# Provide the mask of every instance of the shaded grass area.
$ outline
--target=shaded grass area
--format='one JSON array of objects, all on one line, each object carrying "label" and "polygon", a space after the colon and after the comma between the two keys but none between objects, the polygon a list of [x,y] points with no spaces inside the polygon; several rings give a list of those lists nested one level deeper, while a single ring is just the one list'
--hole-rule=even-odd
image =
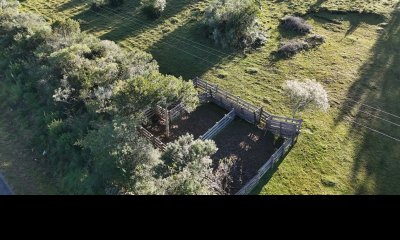
[{"label": "shaded grass area", "polygon": [[[354,121],[352,132],[357,133],[360,129],[360,124],[366,125],[400,139],[400,67],[400,12],[398,9],[387,25],[384,33],[379,37],[372,50],[372,55],[363,65],[360,70],[360,75],[350,88],[346,96],[354,100],[347,99],[341,109],[339,116],[336,120],[337,124],[349,117]],[[357,153],[354,160],[353,173],[351,179],[357,186],[356,193],[363,194],[373,191],[379,194],[391,193],[396,194],[400,194],[400,190],[398,184],[400,181],[400,140],[396,142],[392,139],[378,135],[370,131],[364,131],[363,143],[357,148]],[[366,111],[372,113],[382,119],[372,118],[366,118]],[[376,106],[390,113],[396,113],[396,116],[369,107],[367,106]]]},{"label": "shaded grass area", "polygon": [[[137,47],[151,52],[159,63],[162,72],[191,78],[197,76],[218,84],[225,89],[275,114],[289,115],[290,111],[284,103],[281,86],[285,80],[311,78],[321,82],[330,93],[331,108],[327,114],[311,111],[304,112],[300,115],[305,121],[303,130],[297,144],[288,155],[255,192],[262,194],[380,194],[400,193],[399,176],[400,167],[399,144],[371,131],[358,128],[355,123],[347,121],[345,117],[349,115],[352,119],[400,138],[399,128],[365,114],[359,104],[364,103],[382,108],[400,116],[398,101],[399,92],[398,53],[399,42],[397,0],[331,0],[263,1],[262,23],[269,36],[268,44],[259,51],[246,55],[217,48],[203,36],[199,22],[202,13],[210,1],[170,0],[166,15],[155,21],[148,19],[141,13],[136,1],[129,1],[115,13],[105,10],[99,13],[90,12],[80,1],[56,0],[27,0],[23,2],[25,9],[33,10],[51,18],[57,16],[72,17],[81,21],[84,30],[117,42],[127,48]],[[279,30],[279,19],[289,14],[307,14],[305,18],[313,26],[313,32],[326,37],[326,43],[316,49],[301,53],[290,59],[282,61],[271,61],[271,53],[278,49],[280,40],[297,37]],[[383,21],[390,23],[383,29],[377,25]],[[353,98],[361,103],[354,105],[346,98]],[[138,19],[152,26],[139,25]],[[398,119],[391,116],[390,120],[399,123]],[[341,11],[351,11],[352,13],[336,14]]]},{"label": "shaded grass area", "polygon": [[[4,175],[14,194],[33,195],[42,195],[57,194],[61,193],[57,190],[55,180],[48,176],[44,167],[40,165],[41,164],[33,159],[37,156],[32,156],[32,152],[29,146],[30,140],[30,132],[17,125],[24,124],[20,121],[14,122],[12,127],[8,119],[13,115],[7,114],[5,109],[1,109],[3,114],[0,118],[0,170]],[[18,136],[24,136],[24,138],[18,138]]]}]

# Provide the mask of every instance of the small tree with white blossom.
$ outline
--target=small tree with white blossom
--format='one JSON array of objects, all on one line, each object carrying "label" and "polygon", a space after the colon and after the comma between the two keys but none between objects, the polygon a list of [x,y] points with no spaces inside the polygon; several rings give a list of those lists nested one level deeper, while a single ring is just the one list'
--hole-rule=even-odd
[{"label": "small tree with white blossom", "polygon": [[286,95],[289,101],[289,103],[292,109],[292,115],[294,118],[298,111],[302,111],[308,108],[314,108],[326,111],[329,107],[328,95],[326,91],[322,85],[314,80],[307,80],[302,82],[295,80],[286,81],[283,87]]}]

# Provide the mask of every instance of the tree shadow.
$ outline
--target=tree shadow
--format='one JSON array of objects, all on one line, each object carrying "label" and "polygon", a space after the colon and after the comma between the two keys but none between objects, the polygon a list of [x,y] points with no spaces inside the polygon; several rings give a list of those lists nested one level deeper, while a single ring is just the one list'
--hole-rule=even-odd
[{"label": "tree shadow", "polygon": [[310,6],[310,9],[315,9],[320,8],[323,3],[327,1],[328,0],[317,0],[317,2],[316,2]]},{"label": "tree shadow", "polygon": [[315,11],[313,10],[308,13],[308,16],[312,18],[316,21],[321,23],[325,23],[329,22],[332,23],[339,24],[343,22],[349,22],[350,27],[345,34],[345,38],[346,37],[351,34],[356,30],[363,24],[376,25],[385,21],[385,17],[382,15],[374,13],[363,13],[351,11],[333,11],[325,9],[321,9]]},{"label": "tree shadow", "polygon": [[226,61],[230,61],[238,52],[232,49],[223,49],[214,45],[210,39],[208,39],[203,28],[204,27],[199,21],[193,21],[169,33],[148,49],[158,62],[162,73],[169,74],[177,76],[181,76],[185,79],[191,79],[197,76],[201,76],[211,68]]},{"label": "tree shadow", "polygon": [[[359,124],[365,125],[372,129],[376,129],[394,137],[400,138],[400,128],[395,125],[381,119],[373,118],[365,114],[365,111],[396,123],[400,123],[400,105],[399,103],[400,89],[400,10],[395,10],[388,24],[373,48],[371,57],[360,69],[361,74],[358,80],[352,85],[347,94],[347,97],[335,122],[337,124],[347,119],[352,119],[353,122],[351,127],[350,136],[358,136],[360,133],[365,132],[362,136],[362,142],[357,151],[355,158],[352,175],[352,180],[358,194],[400,194],[400,147],[400,143],[394,140],[367,129],[361,128]],[[395,115],[386,114],[368,106],[378,107]],[[364,107],[359,110],[360,106]]]},{"label": "tree shadow", "polygon": [[69,9],[74,8],[80,5],[83,5],[88,3],[88,1],[82,0],[69,0],[68,2],[64,3],[57,8],[58,11],[64,11]]},{"label": "tree shadow", "polygon": [[[264,186],[268,183],[275,173],[277,171],[278,171],[280,166],[283,162],[286,157],[291,151],[295,144],[290,147],[290,148],[286,153],[284,156],[282,156],[280,160],[276,163],[273,166],[260,180],[258,185],[252,190],[250,194],[253,195],[259,195],[261,192]],[[271,134],[270,132],[269,134]]]},{"label": "tree shadow", "polygon": [[[104,6],[96,10],[89,8],[76,14],[72,18],[80,22],[82,30],[89,32],[106,32],[117,30],[122,32],[123,31],[127,34],[131,34],[132,31],[139,30],[143,24],[138,24],[135,22],[126,20],[130,18],[128,16],[139,13],[140,1],[126,1],[121,7],[112,8],[109,6]],[[120,40],[118,34],[114,34],[116,36],[103,34],[103,39],[111,40],[116,41]],[[76,6],[80,4],[87,4],[81,0],[73,0],[74,3],[70,3],[69,7]]]},{"label": "tree shadow", "polygon": [[[121,41],[127,38],[136,36],[141,33],[145,31],[149,31],[156,28],[161,25],[167,20],[173,17],[182,11],[186,8],[196,3],[204,2],[204,0],[169,0],[166,8],[160,18],[153,18],[145,14],[139,4],[134,5],[130,2],[126,7],[125,5],[114,9],[102,11],[104,15],[105,14],[113,16],[118,19],[120,19],[118,23],[113,25],[111,30],[101,36],[101,38],[106,39],[117,41]],[[126,10],[131,9],[133,10]]]},{"label": "tree shadow", "polygon": [[[115,8],[108,8],[95,11],[88,9],[77,14],[72,18],[81,22],[81,30],[94,33],[101,38],[114,41],[119,42],[132,37],[146,37],[148,33],[165,23],[167,19],[173,24],[179,24],[180,21],[189,21],[182,26],[180,26],[173,30],[167,29],[167,32],[159,33],[165,35],[147,49],[140,46],[135,46],[140,49],[149,51],[159,63],[161,72],[177,76],[181,76],[187,79],[202,75],[211,68],[223,61],[227,61],[232,58],[232,54],[236,54],[235,50],[221,49],[213,44],[205,35],[199,20],[202,13],[201,8],[192,5],[194,4],[202,4],[208,2],[205,0],[170,0],[164,13],[159,19],[150,19],[142,12],[139,1],[126,1],[123,6]],[[191,6],[189,19],[180,19],[175,17],[189,6]],[[74,0],[75,3],[79,3],[79,0]],[[77,5],[68,5],[71,7]]]}]

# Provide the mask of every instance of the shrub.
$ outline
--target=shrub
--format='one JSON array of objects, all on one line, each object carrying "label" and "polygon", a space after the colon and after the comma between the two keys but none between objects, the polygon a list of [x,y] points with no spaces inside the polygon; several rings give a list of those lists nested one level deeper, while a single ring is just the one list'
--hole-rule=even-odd
[{"label": "shrub", "polygon": [[91,0],[91,6],[92,10],[100,10],[100,9],[108,4],[108,1],[106,0]]},{"label": "shrub", "polygon": [[58,19],[60,20],[56,20],[52,25],[53,32],[59,34],[65,38],[67,36],[69,36],[73,34],[80,33],[80,23],[72,19]]},{"label": "shrub", "polygon": [[209,37],[218,45],[223,47],[248,48],[258,48],[265,44],[266,40],[266,37],[262,31],[257,18],[260,10],[254,0],[245,0],[241,1],[233,0],[216,0],[206,11],[205,16],[203,21],[207,29]]},{"label": "shrub", "polygon": [[281,44],[281,47],[278,49],[277,54],[280,57],[290,57],[307,48],[308,44],[304,41],[300,40],[295,39],[297,40],[292,40],[285,43]]},{"label": "shrub", "polygon": [[289,103],[292,109],[292,114],[294,118],[296,113],[297,112],[312,107],[326,111],[329,107],[328,95],[323,86],[319,83],[314,80],[306,80],[305,82],[301,82],[294,80],[289,80],[291,81],[286,81],[283,87],[286,95],[289,101]]},{"label": "shrub", "polygon": [[308,50],[314,48],[315,48],[321,45],[325,42],[325,38],[323,36],[317,35],[313,35],[303,40],[297,39],[289,41],[285,43],[281,44],[281,46],[277,52],[278,57],[291,57],[299,52],[303,50]]},{"label": "shrub", "polygon": [[325,44],[325,37],[320,35],[314,35],[309,37],[305,40],[309,46],[309,48],[314,48],[319,46],[323,44],[324,42]]},{"label": "shrub", "polygon": [[142,3],[143,7],[143,11],[149,16],[155,18],[157,18],[161,16],[166,7],[166,0],[143,0]]},{"label": "shrub", "polygon": [[165,180],[167,194],[202,194],[200,195],[217,194],[220,192],[214,186],[219,182],[215,180],[215,176],[213,173],[212,161],[210,157],[218,150],[213,140],[208,140],[204,141],[200,140],[194,140],[192,135],[187,134],[182,136],[177,140],[168,144],[166,150],[162,156],[162,157],[170,172],[169,176]]},{"label": "shrub", "polygon": [[284,28],[288,30],[297,32],[302,33],[307,33],[311,32],[312,28],[305,20],[299,17],[291,16],[287,16],[282,19],[282,24]]}]

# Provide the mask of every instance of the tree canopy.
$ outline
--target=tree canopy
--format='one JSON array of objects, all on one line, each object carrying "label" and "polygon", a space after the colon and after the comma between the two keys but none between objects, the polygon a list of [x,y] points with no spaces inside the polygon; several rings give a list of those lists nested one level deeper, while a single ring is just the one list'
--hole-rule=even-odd
[{"label": "tree canopy", "polygon": [[183,136],[175,142],[168,145],[166,153],[162,154],[138,134],[137,128],[143,123],[142,112],[149,107],[160,105],[167,107],[178,102],[182,103],[188,111],[194,110],[199,102],[196,91],[192,83],[173,76],[161,74],[157,63],[149,54],[136,49],[127,51],[111,41],[103,40],[80,31],[79,23],[71,19],[55,19],[51,24],[35,14],[20,11],[18,2],[12,1],[0,0],[0,54],[2,58],[0,67],[6,77],[0,84],[0,107],[14,108],[19,116],[29,122],[29,127],[34,132],[33,147],[38,152],[47,152],[43,160],[52,170],[50,172],[61,178],[62,189],[67,193],[85,193],[89,194],[106,193],[161,194],[211,194],[216,193],[214,184],[203,184],[204,179],[212,179],[213,170],[209,156],[215,152],[216,148],[214,142],[195,140],[189,136]]}]

